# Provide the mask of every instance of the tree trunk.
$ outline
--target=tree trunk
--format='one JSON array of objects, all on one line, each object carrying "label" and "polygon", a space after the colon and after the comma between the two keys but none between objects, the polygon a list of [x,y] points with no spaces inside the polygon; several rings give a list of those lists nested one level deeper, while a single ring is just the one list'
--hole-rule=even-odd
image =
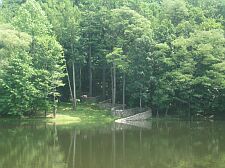
[{"label": "tree trunk", "polygon": [[189,115],[188,113],[190,121],[192,120],[191,110],[191,106],[190,102],[188,103]]},{"label": "tree trunk", "polygon": [[76,81],[75,76],[76,78],[75,73],[75,64],[73,61],[72,65],[73,63],[72,68],[73,66],[73,109],[75,112],[76,108]]},{"label": "tree trunk", "polygon": [[166,116],[167,117],[168,116],[169,104],[166,109],[165,117]]},{"label": "tree trunk", "polygon": [[125,76],[125,72],[123,72],[123,111],[125,108],[125,83],[126,85],[125,81],[126,83]]},{"label": "tree trunk", "polygon": [[53,93],[53,100],[54,98],[53,105],[53,118],[57,117],[56,116],[57,108],[57,103],[55,93]]},{"label": "tree trunk", "polygon": [[102,92],[103,100],[107,99],[106,98],[106,68],[104,64],[103,68],[102,79]]},{"label": "tree trunk", "polygon": [[92,59],[91,61],[92,49],[90,45],[89,50],[89,96],[92,97],[92,86],[93,82],[92,75]]},{"label": "tree trunk", "polygon": [[114,87],[113,84],[114,86],[113,81],[113,66],[111,69],[111,102],[113,105],[113,99],[114,99],[113,97],[114,93],[113,95],[114,91]]},{"label": "tree trunk", "polygon": [[190,101],[191,103],[190,96],[189,94],[188,103],[188,109],[189,113],[188,111],[189,115],[188,113],[189,116],[190,122],[192,117],[191,114],[191,105]]},{"label": "tree trunk", "polygon": [[139,107],[142,108],[142,99],[141,94],[142,94],[140,89],[140,94],[139,103]]},{"label": "tree trunk", "polygon": [[67,65],[66,63],[66,70],[68,83],[70,92],[71,99],[72,103],[74,99],[73,96],[72,90],[71,83],[68,70]]},{"label": "tree trunk", "polygon": [[79,73],[79,85],[80,95],[82,95],[82,68],[80,66]]},{"label": "tree trunk", "polygon": [[159,111],[157,107],[157,116],[156,114],[157,118],[159,118]]},{"label": "tree trunk", "polygon": [[113,108],[115,106],[116,102],[116,66],[114,62],[113,64],[113,102],[112,100]]}]

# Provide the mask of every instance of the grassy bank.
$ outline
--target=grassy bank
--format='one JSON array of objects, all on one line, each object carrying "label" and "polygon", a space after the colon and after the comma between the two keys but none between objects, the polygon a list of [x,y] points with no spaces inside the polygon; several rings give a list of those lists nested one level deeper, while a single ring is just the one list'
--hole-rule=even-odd
[{"label": "grassy bank", "polygon": [[73,111],[71,103],[60,103],[58,106],[57,111],[56,118],[53,118],[53,116],[50,110],[46,117],[44,117],[40,115],[31,117],[24,117],[19,119],[13,118],[1,118],[1,123],[6,122],[13,121],[11,120],[15,121],[10,123],[14,123],[21,122],[23,123],[30,122],[34,123],[37,122],[47,122],[48,124],[65,125],[69,125],[74,124],[86,126],[84,125],[98,125],[112,122],[115,118],[111,116],[109,111],[100,109],[95,105],[93,104],[78,104],[76,111]]},{"label": "grassy bank", "polygon": [[81,124],[90,123],[105,123],[113,121],[114,119],[107,110],[102,110],[97,107],[95,106],[97,105],[89,104],[79,104],[77,107],[76,111],[73,111],[72,109],[72,105],[69,103],[60,103],[58,107],[56,118],[51,118],[51,115],[53,114],[48,115],[50,118],[46,119],[50,122],[55,122],[59,124],[78,123],[83,123]]},{"label": "grassy bank", "polygon": [[59,125],[70,124],[78,123],[83,125],[84,124],[95,124],[107,123],[112,122],[115,118],[112,116],[111,116],[109,111],[100,109],[95,105],[93,104],[79,104],[77,107],[76,111],[73,111],[72,106],[70,103],[60,103],[58,107],[57,112],[56,118],[52,118],[52,114],[49,114],[45,120],[46,120],[50,123],[55,123]]}]

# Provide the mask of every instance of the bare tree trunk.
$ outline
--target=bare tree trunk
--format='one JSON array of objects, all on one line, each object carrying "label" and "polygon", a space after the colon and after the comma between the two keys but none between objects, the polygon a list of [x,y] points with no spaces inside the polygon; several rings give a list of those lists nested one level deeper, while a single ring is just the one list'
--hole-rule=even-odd
[{"label": "bare tree trunk", "polygon": [[72,65],[73,63],[72,68],[73,66],[73,99],[74,97],[73,102],[73,109],[75,112],[76,108],[76,81],[75,76],[76,78],[75,73],[76,73],[75,70],[75,64],[73,61]]},{"label": "bare tree trunk", "polygon": [[189,108],[188,106],[189,112],[189,118],[191,122],[192,119],[191,112],[191,108],[190,101],[188,104]]},{"label": "bare tree trunk", "polygon": [[90,45],[89,50],[89,96],[92,97],[92,87],[93,83],[92,72],[92,59],[91,61],[92,49]]},{"label": "bare tree trunk", "polygon": [[72,102],[73,102],[74,99],[73,96],[72,90],[71,83],[68,70],[67,65],[66,63],[66,70],[68,83],[70,92],[70,94]]},{"label": "bare tree trunk", "polygon": [[140,94],[139,103],[139,107],[142,108],[142,99],[141,94],[142,94],[140,89]]},{"label": "bare tree trunk", "polygon": [[123,111],[125,108],[125,86],[126,82],[125,84],[126,81],[125,76],[125,72],[123,72]]},{"label": "bare tree trunk", "polygon": [[116,66],[114,62],[113,64],[113,102],[112,100],[113,108],[115,106],[116,102]]},{"label": "bare tree trunk", "polygon": [[53,93],[53,100],[54,98],[53,105],[53,118],[57,117],[56,116],[57,108],[57,103],[55,93]]},{"label": "bare tree trunk", "polygon": [[80,66],[79,73],[79,87],[80,93],[82,96],[82,68]]},{"label": "bare tree trunk", "polygon": [[190,95],[189,94],[188,103],[188,109],[189,113],[188,111],[189,115],[188,113],[190,121],[192,120],[191,111],[191,106],[190,101],[191,103],[190,99]]},{"label": "bare tree trunk", "polygon": [[106,68],[104,64],[103,68],[102,79],[102,92],[103,100],[107,99],[106,98]]},{"label": "bare tree trunk", "polygon": [[168,116],[169,105],[168,107],[167,105],[165,116]]},{"label": "bare tree trunk", "polygon": [[113,100],[114,98],[113,99],[114,94],[112,93],[114,93],[114,89],[113,76],[113,66],[111,69],[111,102],[113,105]]}]

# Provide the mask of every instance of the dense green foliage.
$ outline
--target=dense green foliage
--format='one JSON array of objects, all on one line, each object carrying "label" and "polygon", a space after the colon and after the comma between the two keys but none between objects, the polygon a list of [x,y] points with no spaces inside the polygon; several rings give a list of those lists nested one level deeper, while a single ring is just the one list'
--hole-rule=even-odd
[{"label": "dense green foliage", "polygon": [[[109,1],[103,0],[67,0],[63,1],[43,0],[10,1],[3,0],[1,5],[0,20],[0,114],[30,114],[48,109],[49,103],[61,93],[61,100],[73,100],[75,109],[77,97],[87,93],[90,97],[99,95],[104,99],[112,99],[112,103],[125,103],[129,106],[149,106],[161,112],[178,111],[208,112],[224,112],[225,106],[225,0],[113,0]],[[64,73],[68,73],[68,77],[64,77]]]},{"label": "dense green foliage", "polygon": [[[18,7],[15,17],[11,18],[9,24],[13,25],[14,27],[4,24],[0,24],[0,35],[1,39],[0,44],[1,65],[0,74],[1,78],[0,83],[0,91],[1,95],[0,102],[0,113],[4,115],[8,114],[13,115],[31,115],[36,113],[39,111],[47,111],[52,98],[56,99],[59,95],[57,91],[58,87],[63,85],[61,78],[64,76],[64,60],[61,46],[55,39],[54,35],[51,35],[51,26],[39,3],[32,1],[27,1],[27,2]],[[7,8],[2,7],[3,13],[6,14]]]}]

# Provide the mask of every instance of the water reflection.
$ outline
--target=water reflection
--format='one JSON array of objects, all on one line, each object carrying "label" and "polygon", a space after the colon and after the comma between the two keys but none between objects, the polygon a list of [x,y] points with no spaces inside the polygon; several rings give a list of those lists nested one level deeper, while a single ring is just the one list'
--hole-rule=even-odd
[{"label": "water reflection", "polygon": [[0,124],[0,168],[10,168],[14,167],[19,168],[90,168],[166,168],[222,168],[225,164],[225,131],[224,122],[197,122],[152,120],[151,127],[147,129],[142,127],[119,125],[114,124],[105,126],[88,129],[77,126],[64,128],[56,125],[36,124],[29,123],[20,125],[4,124]]}]

